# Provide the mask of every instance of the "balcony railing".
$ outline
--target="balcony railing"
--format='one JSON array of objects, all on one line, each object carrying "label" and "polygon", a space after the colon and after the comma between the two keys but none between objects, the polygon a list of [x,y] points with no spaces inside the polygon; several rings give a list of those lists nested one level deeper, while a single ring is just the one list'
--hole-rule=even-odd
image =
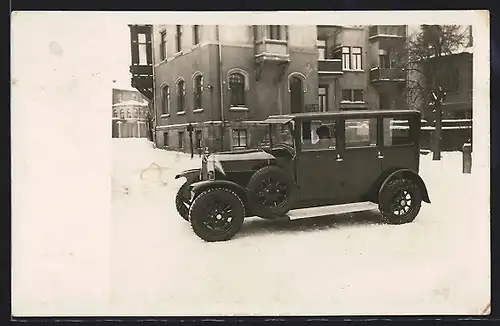
[{"label": "balcony railing", "polygon": [[342,60],[340,59],[319,59],[318,62],[318,73],[323,74],[332,74],[336,75],[336,74],[340,75],[343,74],[342,65]]},{"label": "balcony railing", "polygon": [[405,26],[397,25],[376,25],[374,26],[370,26],[369,31],[369,36],[370,38],[379,37],[405,37],[406,33],[406,28]]},{"label": "balcony railing", "polygon": [[276,40],[264,39],[256,42],[256,50],[255,55],[257,59],[270,60],[287,61],[289,60],[288,53],[288,46],[287,41],[281,40]]},{"label": "balcony railing", "polygon": [[370,82],[386,81],[401,82],[405,82],[405,78],[406,78],[404,69],[398,68],[383,68],[375,67],[370,70]]}]

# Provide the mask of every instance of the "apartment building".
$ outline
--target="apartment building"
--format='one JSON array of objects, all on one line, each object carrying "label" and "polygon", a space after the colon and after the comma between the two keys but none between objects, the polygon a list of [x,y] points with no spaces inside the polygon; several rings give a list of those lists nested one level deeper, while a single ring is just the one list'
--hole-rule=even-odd
[{"label": "apartment building", "polygon": [[122,89],[112,89],[112,138],[138,138],[147,137],[147,112],[149,109],[149,103],[139,91]]},{"label": "apartment building", "polygon": [[357,109],[398,108],[404,107],[401,90],[406,82],[403,71],[392,56],[392,50],[404,45],[406,26],[348,26],[260,25],[256,26],[192,25],[131,25],[132,57],[132,85],[152,100],[155,110],[155,140],[158,147],[179,150],[189,150],[187,125],[194,126],[194,147],[202,146],[217,150],[254,146],[252,135],[257,126],[257,122],[266,119],[269,115],[311,111],[332,111]]}]

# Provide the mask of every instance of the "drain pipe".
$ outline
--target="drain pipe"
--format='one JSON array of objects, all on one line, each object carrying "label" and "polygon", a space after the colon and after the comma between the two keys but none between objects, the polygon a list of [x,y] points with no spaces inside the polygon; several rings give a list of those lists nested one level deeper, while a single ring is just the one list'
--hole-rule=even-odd
[{"label": "drain pipe", "polygon": [[216,29],[216,33],[218,44],[218,54],[219,76],[220,98],[220,104],[221,126],[221,151],[223,151],[224,143],[224,131],[225,127],[224,106],[224,85],[223,78],[222,57],[222,53],[220,35],[220,26],[216,25],[217,31]]}]

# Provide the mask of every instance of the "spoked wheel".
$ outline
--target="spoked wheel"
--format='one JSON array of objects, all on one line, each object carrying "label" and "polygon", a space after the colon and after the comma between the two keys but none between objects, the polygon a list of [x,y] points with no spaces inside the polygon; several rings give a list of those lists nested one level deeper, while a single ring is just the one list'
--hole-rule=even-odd
[{"label": "spoked wheel", "polygon": [[422,197],[420,189],[415,183],[410,180],[404,179],[397,179],[389,182],[382,190],[379,202],[379,208],[385,220],[391,224],[399,224],[410,223],[415,219],[419,212],[421,207]]},{"label": "spoked wheel", "polygon": [[296,193],[296,185],[291,175],[280,167],[274,166],[266,166],[257,171],[250,179],[247,185],[248,192],[252,205],[252,212],[261,217],[271,219],[284,216],[292,207],[295,201]]},{"label": "spoked wheel", "polygon": [[262,181],[260,187],[257,192],[256,196],[260,204],[270,207],[275,208],[280,208],[286,204],[288,197],[288,189],[286,184],[277,179],[271,177]]},{"label": "spoked wheel", "polygon": [[203,222],[206,227],[211,230],[213,234],[217,235],[226,233],[231,227],[231,223],[234,217],[233,211],[231,205],[227,203],[220,201],[214,201],[211,205],[210,203],[206,209],[207,216]]},{"label": "spoked wheel", "polygon": [[189,209],[187,205],[185,204],[188,202],[189,198],[189,192],[188,188],[189,186],[189,182],[185,182],[180,188],[177,193],[175,199],[175,203],[177,211],[182,218],[187,221],[188,221],[188,215]]},{"label": "spoked wheel", "polygon": [[231,239],[238,232],[242,225],[245,215],[245,210],[243,202],[238,195],[229,189],[221,188],[215,188],[204,191],[194,199],[189,211],[189,219],[194,232],[202,239],[209,242],[224,241]]}]

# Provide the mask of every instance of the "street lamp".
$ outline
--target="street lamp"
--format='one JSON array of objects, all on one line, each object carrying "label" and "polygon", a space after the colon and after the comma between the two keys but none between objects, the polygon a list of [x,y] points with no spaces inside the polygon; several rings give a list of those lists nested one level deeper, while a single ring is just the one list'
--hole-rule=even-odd
[{"label": "street lamp", "polygon": [[190,146],[191,160],[194,156],[193,147],[193,131],[194,129],[191,123],[189,123],[187,127],[187,131],[189,135],[190,142]]}]

